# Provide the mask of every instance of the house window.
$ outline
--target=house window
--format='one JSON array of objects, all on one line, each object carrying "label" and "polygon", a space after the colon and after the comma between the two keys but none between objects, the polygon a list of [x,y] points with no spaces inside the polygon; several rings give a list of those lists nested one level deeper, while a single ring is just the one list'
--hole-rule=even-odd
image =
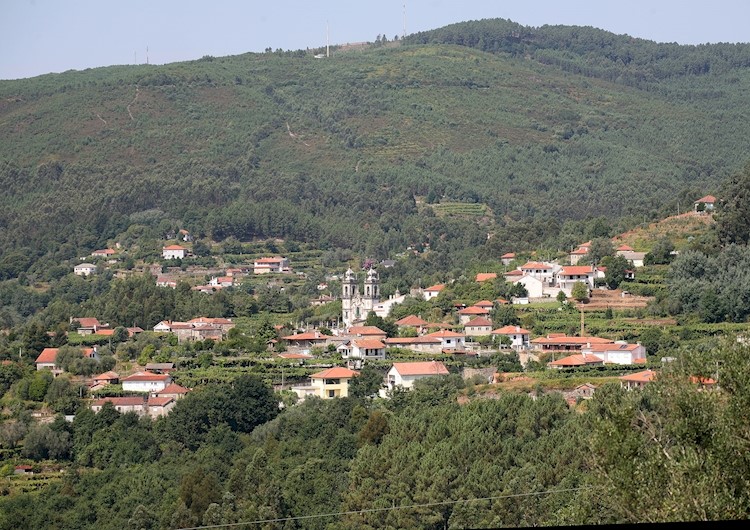
[{"label": "house window", "polygon": [[328,393],[328,397],[331,398],[335,397],[335,391],[333,390],[329,390]]}]

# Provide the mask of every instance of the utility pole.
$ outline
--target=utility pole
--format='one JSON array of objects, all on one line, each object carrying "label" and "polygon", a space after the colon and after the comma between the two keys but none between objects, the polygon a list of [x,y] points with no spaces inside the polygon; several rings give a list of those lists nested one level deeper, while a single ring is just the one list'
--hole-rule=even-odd
[{"label": "utility pole", "polygon": [[585,336],[584,319],[583,305],[581,303],[580,308],[580,336],[583,337]]},{"label": "utility pole", "polygon": [[403,7],[403,30],[402,39],[405,38],[406,34],[406,5],[404,2]]}]

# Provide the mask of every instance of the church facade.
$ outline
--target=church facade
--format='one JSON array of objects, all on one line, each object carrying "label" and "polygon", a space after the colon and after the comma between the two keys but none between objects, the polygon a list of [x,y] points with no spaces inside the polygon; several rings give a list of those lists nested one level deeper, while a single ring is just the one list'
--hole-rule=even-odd
[{"label": "church facade", "polygon": [[342,284],[342,321],[347,328],[358,323],[365,321],[370,311],[374,311],[380,300],[380,288],[378,272],[374,269],[369,269],[366,275],[363,292],[360,292],[359,287],[355,273],[349,268],[345,274]]}]

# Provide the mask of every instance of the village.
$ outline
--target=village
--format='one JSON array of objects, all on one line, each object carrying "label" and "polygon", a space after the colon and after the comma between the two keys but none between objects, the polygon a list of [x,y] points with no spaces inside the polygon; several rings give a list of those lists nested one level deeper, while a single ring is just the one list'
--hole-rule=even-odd
[{"label": "village", "polygon": [[[617,376],[623,388],[639,388],[656,378],[657,372],[649,366],[649,353],[643,344],[588,334],[584,321],[588,302],[603,297],[610,308],[645,306],[648,299],[606,287],[607,266],[589,262],[593,241],[584,242],[560,260],[526,260],[512,252],[498,257],[505,272],[476,273],[475,284],[501,281],[513,286],[513,296],[462,303],[450,300],[450,314],[432,321],[415,312],[393,320],[391,310],[409,299],[435,302],[455,280],[381,298],[379,268],[393,266],[393,261],[365,267],[357,274],[351,267],[342,274],[326,275],[332,285],[339,285],[340,293],[328,292],[310,300],[310,306],[340,303],[340,318],[326,326],[274,325],[274,336],[267,339],[265,358],[302,366],[309,375],[285,381],[275,382],[275,389],[292,393],[297,403],[314,396],[324,400],[349,396],[349,383],[367,366],[377,366],[383,375],[381,384],[375,395],[387,399],[393,391],[409,390],[418,379],[446,376],[453,371],[491,386],[509,379],[524,379],[523,374],[505,374],[488,367],[478,370],[455,359],[479,359],[503,355],[517,359],[521,369],[542,365],[548,370],[565,372],[620,366],[625,372]],[[179,384],[181,360],[169,358],[170,362],[120,363],[124,371],[107,370],[89,377],[75,376],[89,387],[88,406],[97,413],[108,401],[116,410],[156,418],[167,414],[190,389]],[[197,317],[183,322],[163,320],[148,330],[100,322],[96,316],[70,316],[71,328],[77,336],[111,342],[119,326],[119,341],[129,340],[143,333],[172,338],[174,344],[212,344],[226,341],[236,324],[231,318]],[[287,256],[261,256],[248,264],[221,269],[197,268],[200,272],[154,265],[149,268],[159,288],[174,289],[186,278],[210,278],[205,284],[192,285],[191,290],[209,294],[238,287],[250,278],[269,278],[269,285],[286,275],[305,274],[294,271]],[[581,313],[578,334],[552,333],[537,336],[519,322],[507,323],[492,321],[502,307],[529,309],[554,301],[563,310]],[[624,279],[633,280],[647,255],[613,239],[613,256],[627,260]],[[92,276],[105,264],[116,264],[118,251],[104,248],[91,254],[102,261],[99,265],[84,263],[75,267],[75,275]],[[56,377],[66,372],[57,361],[58,348],[44,348],[35,360],[37,370],[48,370]],[[563,392],[572,405],[577,399],[589,399],[597,387],[591,382],[585,382]],[[164,262],[189,258],[189,247],[171,243],[161,249]],[[712,210],[714,198],[708,195],[696,202],[694,215],[705,215]],[[80,348],[80,356],[98,361],[97,345]],[[189,244],[193,237],[184,229],[174,236]],[[374,318],[377,322],[388,323],[388,331],[367,323]],[[717,381],[703,377],[699,384],[712,388]]]}]

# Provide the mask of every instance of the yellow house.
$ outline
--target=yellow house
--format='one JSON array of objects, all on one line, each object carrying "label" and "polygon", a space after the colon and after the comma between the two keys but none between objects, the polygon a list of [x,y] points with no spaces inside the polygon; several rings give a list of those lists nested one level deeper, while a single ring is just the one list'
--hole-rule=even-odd
[{"label": "yellow house", "polygon": [[297,387],[292,388],[302,400],[311,395],[325,399],[329,399],[343,397],[348,397],[348,385],[350,379],[359,375],[359,372],[342,367],[334,367],[314,374],[310,376],[311,381],[309,386]]}]

